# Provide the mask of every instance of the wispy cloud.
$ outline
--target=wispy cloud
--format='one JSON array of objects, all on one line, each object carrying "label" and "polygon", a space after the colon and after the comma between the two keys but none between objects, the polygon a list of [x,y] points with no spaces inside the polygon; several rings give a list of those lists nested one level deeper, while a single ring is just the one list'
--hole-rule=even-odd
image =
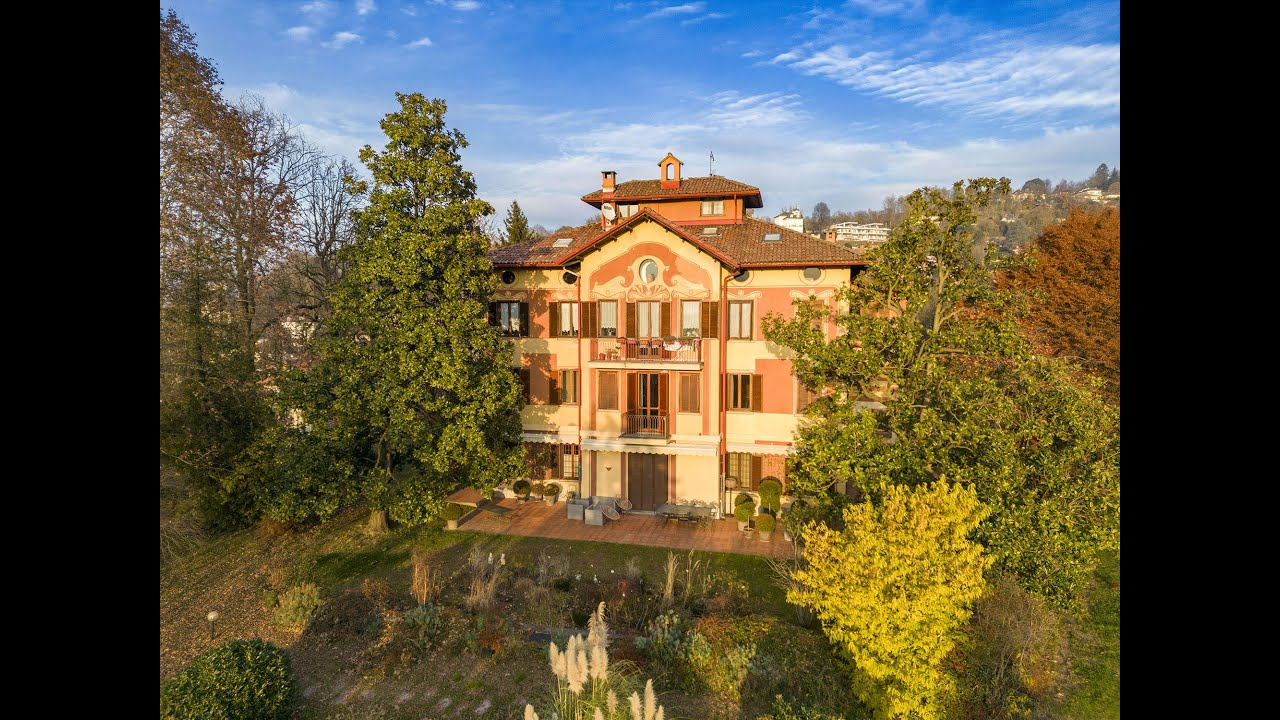
[{"label": "wispy cloud", "polygon": [[724,19],[730,17],[730,14],[716,12],[712,12],[701,16],[685,20],[680,23],[682,26],[686,26],[695,24],[710,20]]},{"label": "wispy cloud", "polygon": [[458,0],[452,3],[452,7],[457,10],[464,11],[471,11],[479,8],[481,4],[475,0]]},{"label": "wispy cloud", "polygon": [[295,26],[284,31],[284,34],[290,38],[297,41],[304,41],[310,38],[314,31],[314,28],[309,26]]},{"label": "wispy cloud", "polygon": [[356,10],[357,14],[363,16],[372,13],[377,9],[374,0],[356,0]]},{"label": "wispy cloud", "polygon": [[754,58],[763,55],[762,51],[757,50],[753,50],[741,54],[741,57],[746,58]]},{"label": "wispy cloud", "polygon": [[950,59],[936,62],[900,60],[891,52],[865,52],[853,55],[843,44],[816,51],[792,51],[776,56],[772,63],[783,64],[805,74],[824,77],[853,89],[915,105],[952,107],[975,116],[1029,116],[1068,110],[1118,110],[1120,104],[1119,81],[1120,45],[1100,44],[1087,46],[1055,45],[998,50],[973,59]]},{"label": "wispy cloud", "polygon": [[665,17],[682,14],[690,14],[701,13],[705,7],[705,2],[695,2],[679,5],[662,7],[647,14],[644,18],[649,19]]},{"label": "wispy cloud", "polygon": [[406,48],[411,48],[428,47],[434,44],[428,36],[424,36],[416,40],[405,45]]},{"label": "wispy cloud", "polygon": [[743,96],[736,91],[724,91],[711,96],[711,106],[706,115],[706,120],[713,125],[727,128],[762,127],[793,124],[809,117],[800,107],[800,97],[794,94],[770,93],[747,96]]},{"label": "wispy cloud", "polygon": [[923,9],[926,4],[925,0],[846,0],[846,6],[859,9],[869,14],[878,16],[897,15],[913,15]]},{"label": "wispy cloud", "polygon": [[301,12],[311,15],[325,15],[331,13],[334,9],[333,4],[324,0],[315,0],[302,4],[299,8]]},{"label": "wispy cloud", "polygon": [[329,41],[322,44],[326,47],[333,49],[340,49],[352,43],[359,42],[363,42],[362,36],[354,32],[348,31],[341,31],[334,34]]}]

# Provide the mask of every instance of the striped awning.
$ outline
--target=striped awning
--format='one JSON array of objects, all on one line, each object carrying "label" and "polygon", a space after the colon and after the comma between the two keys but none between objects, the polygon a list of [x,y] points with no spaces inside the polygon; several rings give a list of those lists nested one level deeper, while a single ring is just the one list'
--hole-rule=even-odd
[{"label": "striped awning", "polygon": [[794,447],[789,445],[762,444],[750,443],[740,443],[728,442],[726,445],[727,452],[734,453],[745,453],[755,455],[790,455],[794,453]]}]

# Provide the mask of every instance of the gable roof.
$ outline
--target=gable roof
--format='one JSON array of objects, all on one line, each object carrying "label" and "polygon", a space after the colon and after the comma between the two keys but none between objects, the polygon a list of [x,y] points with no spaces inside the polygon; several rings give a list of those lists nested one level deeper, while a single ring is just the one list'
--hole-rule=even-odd
[{"label": "gable roof", "polygon": [[630,180],[617,185],[611,198],[606,198],[602,190],[598,190],[583,196],[582,200],[597,207],[607,200],[665,199],[694,196],[745,196],[745,207],[754,208],[763,207],[759,188],[741,182],[718,176],[682,178],[678,188],[661,188],[661,180]]},{"label": "gable roof", "polygon": [[[744,218],[742,224],[675,225],[651,208],[645,208],[626,220],[605,231],[595,222],[515,245],[500,247],[489,251],[488,257],[496,267],[560,267],[601,243],[618,235],[645,221],[656,222],[673,234],[689,242],[732,269],[759,267],[847,266],[866,265],[865,250],[842,247],[762,220]],[[779,234],[779,241],[764,243],[764,235],[774,233]],[[570,238],[568,247],[554,247],[557,238]],[[702,235],[704,227],[717,227],[716,235]]]}]

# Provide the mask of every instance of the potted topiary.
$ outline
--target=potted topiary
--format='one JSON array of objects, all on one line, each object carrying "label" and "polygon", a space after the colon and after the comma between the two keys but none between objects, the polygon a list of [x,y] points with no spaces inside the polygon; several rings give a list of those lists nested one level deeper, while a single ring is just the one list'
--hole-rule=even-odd
[{"label": "potted topiary", "polygon": [[776,478],[768,477],[761,482],[758,490],[760,497],[760,505],[762,509],[770,511],[775,517],[781,508],[782,485]]},{"label": "potted topiary", "polygon": [[522,500],[527,500],[531,489],[531,483],[526,479],[521,478],[513,484],[513,493]]},{"label": "potted topiary", "polygon": [[745,531],[749,522],[755,511],[755,504],[749,498],[747,502],[741,502],[737,504],[734,510],[734,514],[738,527],[739,531]]},{"label": "potted topiary", "polygon": [[446,521],[448,530],[457,530],[459,520],[465,513],[464,508],[456,503],[448,503],[444,508],[442,515]]},{"label": "potted topiary", "polygon": [[557,483],[547,483],[544,487],[544,498],[547,506],[553,506],[556,502],[561,489]]},{"label": "potted topiary", "polygon": [[759,533],[761,541],[768,542],[771,538],[771,534],[775,526],[775,519],[772,515],[762,512],[755,520],[756,529]]},{"label": "potted topiary", "polygon": [[534,481],[531,486],[532,494],[537,495],[542,500],[545,496],[545,484],[541,481]]}]

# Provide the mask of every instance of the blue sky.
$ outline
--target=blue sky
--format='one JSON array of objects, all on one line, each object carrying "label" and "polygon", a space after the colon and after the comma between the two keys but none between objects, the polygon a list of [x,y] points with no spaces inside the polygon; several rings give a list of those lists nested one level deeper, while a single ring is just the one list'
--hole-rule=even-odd
[{"label": "blue sky", "polygon": [[977,176],[1008,176],[1018,186],[1031,177],[1083,180],[1101,163],[1119,166],[1120,67],[1119,2],[864,0],[842,2],[495,2],[488,0],[306,0],[299,2],[189,1],[167,3],[195,33],[201,54],[216,62],[229,100],[254,91],[292,119],[311,142],[357,163],[358,148],[385,144],[377,121],[397,107],[394,92],[418,92],[448,101],[447,124],[464,132],[470,144],[462,160],[500,216],[515,198],[533,222],[550,228],[583,222],[592,209],[577,198],[599,187],[601,169],[617,170],[619,180],[657,178],[657,163],[669,150],[682,160],[686,177],[708,174],[708,152],[715,152],[714,173],[761,187],[767,216],[794,204],[809,214],[819,200],[835,211],[880,208],[885,195]]}]

